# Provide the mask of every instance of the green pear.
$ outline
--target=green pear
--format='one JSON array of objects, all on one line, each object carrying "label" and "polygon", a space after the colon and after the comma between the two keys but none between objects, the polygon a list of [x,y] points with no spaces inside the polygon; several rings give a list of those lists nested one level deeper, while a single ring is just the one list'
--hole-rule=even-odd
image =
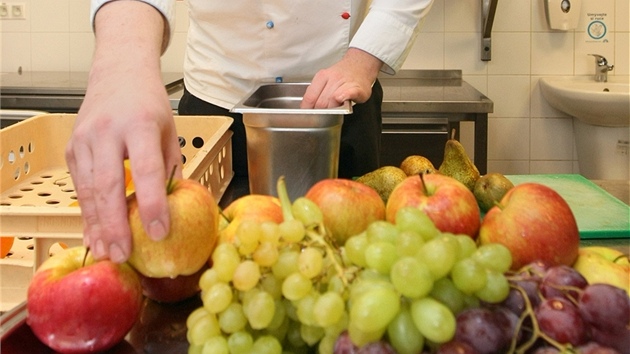
[{"label": "green pear", "polygon": [[468,156],[464,148],[458,140],[452,138],[446,141],[443,161],[439,168],[439,172],[444,175],[451,177],[459,181],[468,187],[468,189],[472,191],[476,182],[480,177],[480,172]]},{"label": "green pear", "polygon": [[489,173],[479,178],[475,183],[473,191],[481,210],[485,212],[501,201],[501,200],[508,190],[514,187],[513,183],[506,177],[503,174],[494,172],[495,173]]},{"label": "green pear", "polygon": [[356,181],[360,182],[367,185],[376,190],[380,197],[386,204],[392,190],[403,180],[408,177],[404,171],[398,167],[394,166],[383,166],[375,170],[367,173],[357,178]]}]

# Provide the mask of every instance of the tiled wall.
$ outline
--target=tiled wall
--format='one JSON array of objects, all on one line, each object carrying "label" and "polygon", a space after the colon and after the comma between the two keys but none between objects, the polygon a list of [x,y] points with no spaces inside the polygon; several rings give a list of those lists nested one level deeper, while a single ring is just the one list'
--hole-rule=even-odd
[{"label": "tiled wall", "polygon": [[[461,69],[466,80],[494,101],[494,110],[489,119],[489,170],[510,174],[545,173],[578,173],[572,129],[572,119],[550,107],[541,95],[537,82],[541,76],[559,76],[592,75],[594,59],[586,54],[597,53],[606,56],[616,67],[609,75],[629,75],[630,29],[630,8],[628,0],[583,0],[580,22],[576,30],[554,32],[547,27],[542,0],[499,0],[492,35],[492,60],[488,62],[481,61],[481,0],[437,0],[404,67],[408,69]],[[14,73],[20,66],[24,70],[88,70],[93,46],[93,37],[88,18],[89,0],[18,0],[26,5],[27,20],[0,20],[0,71]],[[162,62],[164,71],[180,71],[185,41],[187,19],[186,4],[178,1],[176,33]],[[608,32],[603,40],[591,41],[586,33],[589,13],[604,13]],[[470,127],[466,126],[461,137],[471,154]]]}]

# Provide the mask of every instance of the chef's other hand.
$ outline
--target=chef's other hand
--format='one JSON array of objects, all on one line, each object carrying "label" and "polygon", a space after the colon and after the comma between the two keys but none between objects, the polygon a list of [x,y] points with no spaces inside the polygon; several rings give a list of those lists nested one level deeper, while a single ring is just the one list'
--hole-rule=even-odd
[{"label": "chef's other hand", "polygon": [[341,60],[330,67],[317,72],[308,88],[302,100],[300,108],[304,109],[317,108],[329,108],[338,107],[347,101],[352,101],[356,103],[363,103],[368,100],[371,95],[372,90],[372,86],[382,65],[382,61],[368,53],[356,48],[350,48]]},{"label": "chef's other hand", "polygon": [[[96,18],[96,49],[84,101],[78,113],[75,125],[66,149],[66,159],[77,195],[84,226],[84,244],[88,246],[96,259],[108,258],[119,263],[126,261],[131,253],[131,233],[128,220],[123,160],[129,158],[141,218],[145,229],[151,238],[157,240],[166,236],[170,227],[169,211],[166,196],[166,181],[173,167],[177,166],[176,176],[181,177],[181,155],[168,96],[161,78],[160,62],[163,28],[163,20],[157,11],[142,2],[111,2],[102,7]],[[113,15],[117,8],[125,10]],[[143,20],[137,21],[138,13]]]}]

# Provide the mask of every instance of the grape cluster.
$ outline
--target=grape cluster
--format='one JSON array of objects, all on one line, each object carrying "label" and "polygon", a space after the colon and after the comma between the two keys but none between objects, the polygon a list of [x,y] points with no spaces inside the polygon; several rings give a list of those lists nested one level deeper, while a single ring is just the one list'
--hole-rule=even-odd
[{"label": "grape cluster", "polygon": [[401,208],[394,224],[384,221],[373,222],[363,233],[350,237],[342,247],[338,247],[326,231],[321,210],[310,200],[301,196],[291,203],[280,183],[278,189],[285,219],[280,223],[243,220],[237,230],[233,242],[221,242],[212,254],[212,266],[200,278],[201,298],[203,305],[192,312],[187,319],[189,353],[237,354],[242,353],[278,354],[294,352],[351,353],[356,351],[344,351],[343,337],[351,349],[357,348],[362,353],[377,353],[380,347],[388,353],[418,353],[427,346],[451,341],[456,331],[456,314],[482,303],[499,303],[508,296],[510,289],[505,273],[511,266],[511,253],[504,247],[496,244],[479,246],[468,236],[440,232],[426,214],[416,208]]},{"label": "grape cluster", "polygon": [[523,353],[548,354],[569,352],[610,354],[619,353],[630,353],[630,298],[622,289],[606,284],[589,284],[581,274],[571,267],[562,265],[550,267],[540,263],[531,263],[519,271],[507,275],[511,288],[506,299],[497,304],[481,304],[479,308],[467,309],[457,314],[457,329],[453,339],[438,348],[437,353],[441,354],[458,353],[466,354],[505,353]]}]

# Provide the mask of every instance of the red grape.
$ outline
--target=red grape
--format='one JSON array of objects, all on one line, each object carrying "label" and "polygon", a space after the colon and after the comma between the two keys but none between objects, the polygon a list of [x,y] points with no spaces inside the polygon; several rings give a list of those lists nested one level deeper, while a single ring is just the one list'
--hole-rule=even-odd
[{"label": "red grape", "polygon": [[580,313],[584,320],[594,327],[604,330],[611,331],[614,329],[622,329],[630,323],[630,299],[624,290],[607,284],[594,284],[587,287],[581,295],[578,305]]},{"label": "red grape", "polygon": [[352,342],[349,335],[347,331],[345,331],[339,335],[335,343],[333,350],[333,354],[356,354],[358,349],[356,345]]},{"label": "red grape", "polygon": [[580,354],[621,354],[617,350],[592,341],[587,343],[576,348]]},{"label": "red grape", "polygon": [[569,295],[572,299],[578,300],[579,295],[578,290],[574,289],[584,289],[588,284],[587,280],[576,270],[574,268],[564,265],[550,267],[543,277],[540,286],[541,293],[545,298],[560,297],[568,298]]},{"label": "red grape", "polygon": [[464,342],[468,344],[481,354],[486,354],[495,353],[500,351],[510,344],[511,337],[506,336],[506,331],[502,328],[495,312],[487,308],[470,308],[459,313],[456,318],[457,324],[455,340]]},{"label": "red grape", "polygon": [[622,329],[617,331],[613,331],[591,327],[591,333],[592,339],[598,343],[615,349],[622,354],[630,354],[630,327],[625,327]]},{"label": "red grape", "polygon": [[588,327],[580,315],[578,308],[569,300],[562,298],[545,299],[535,310],[535,314],[540,330],[553,339],[561,343],[569,343],[575,346],[585,343],[587,339],[587,331]]},{"label": "red grape", "polygon": [[465,342],[456,340],[452,340],[448,342],[441,345],[435,353],[436,354],[478,354],[480,353],[471,346]]}]

